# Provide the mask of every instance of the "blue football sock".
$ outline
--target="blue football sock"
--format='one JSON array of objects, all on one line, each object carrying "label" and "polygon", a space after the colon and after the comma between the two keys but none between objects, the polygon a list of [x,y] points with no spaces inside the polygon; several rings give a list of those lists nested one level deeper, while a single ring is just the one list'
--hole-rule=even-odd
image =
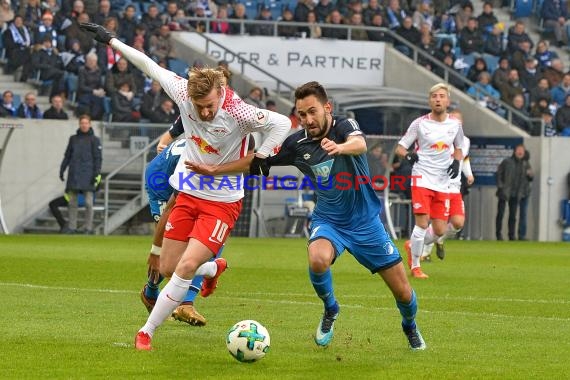
[{"label": "blue football sock", "polygon": [[309,268],[309,276],[316,293],[323,301],[326,309],[338,308],[337,301],[334,295],[332,281],[332,274],[329,267],[324,273],[315,273]]},{"label": "blue football sock", "polygon": [[415,316],[418,308],[417,303],[416,295],[414,290],[412,290],[412,296],[410,302],[406,303],[398,301],[396,303],[399,310],[402,316],[402,326],[406,327],[410,327],[415,326]]},{"label": "blue football sock", "polygon": [[160,283],[164,280],[164,276],[160,275],[157,283],[155,283],[149,278],[147,282],[147,284],[145,288],[145,297],[153,299],[157,299],[160,292],[159,287]]},{"label": "blue football sock", "polygon": [[202,286],[203,276],[195,276],[192,280],[191,284],[187,293],[182,303],[187,303],[194,302],[195,299]]}]

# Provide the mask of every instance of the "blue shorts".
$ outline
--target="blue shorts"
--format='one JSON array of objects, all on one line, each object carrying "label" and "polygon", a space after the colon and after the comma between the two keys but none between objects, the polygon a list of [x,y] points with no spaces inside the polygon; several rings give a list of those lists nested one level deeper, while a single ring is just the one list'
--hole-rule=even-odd
[{"label": "blue shorts", "polygon": [[158,222],[165,208],[168,201],[153,199],[149,199],[149,203],[151,215],[154,221]]},{"label": "blue shorts", "polygon": [[311,224],[311,231],[309,243],[315,240],[323,238],[329,240],[335,249],[335,256],[338,257],[346,250],[355,257],[358,262],[373,273],[392,267],[402,261],[401,257],[398,250],[388,235],[379,217],[374,221],[366,225],[354,226],[359,229],[351,229],[341,228],[319,218],[313,217]]}]

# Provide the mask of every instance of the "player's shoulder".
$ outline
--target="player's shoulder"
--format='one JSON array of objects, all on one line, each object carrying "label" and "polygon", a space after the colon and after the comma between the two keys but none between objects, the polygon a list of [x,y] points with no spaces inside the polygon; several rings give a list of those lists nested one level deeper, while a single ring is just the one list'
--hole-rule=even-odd
[{"label": "player's shoulder", "polygon": [[429,122],[431,119],[429,112],[428,114],[425,114],[418,117],[412,121],[411,125],[419,125],[422,123]]},{"label": "player's shoulder", "polygon": [[306,132],[303,128],[300,130],[295,132],[289,135],[284,141],[282,145],[288,147],[292,147],[311,141]]},{"label": "player's shoulder", "polygon": [[346,136],[348,134],[361,135],[364,133],[360,129],[358,122],[355,119],[337,116],[333,116],[333,126],[332,130],[342,133]]}]

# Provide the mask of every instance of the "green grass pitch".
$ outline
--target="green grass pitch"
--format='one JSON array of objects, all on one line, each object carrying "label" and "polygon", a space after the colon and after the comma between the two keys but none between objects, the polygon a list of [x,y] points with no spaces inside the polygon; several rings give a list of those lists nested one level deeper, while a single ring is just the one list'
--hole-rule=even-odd
[{"label": "green grass pitch", "polygon": [[[422,264],[429,280],[411,280],[419,299],[418,323],[429,348],[423,352],[410,352],[400,326],[400,317],[391,294],[378,276],[369,274],[346,252],[333,266],[336,295],[341,304],[341,313],[335,325],[335,338],[327,349],[315,347],[313,337],[323,306],[313,293],[307,274],[306,243],[304,239],[230,239],[224,252],[231,268],[221,277],[218,291],[206,299],[199,298],[195,306],[208,320],[206,327],[192,327],[176,321],[167,321],[155,334],[153,352],[137,352],[133,346],[134,334],[146,322],[147,313],[139,299],[139,291],[145,282],[147,253],[151,243],[151,237],[27,236],[0,236],[0,378],[5,379],[59,378],[64,379],[167,379],[175,378],[220,379],[540,379],[564,378],[570,371],[570,244],[559,243],[449,241],[446,260]],[[239,363],[230,356],[225,347],[225,333],[236,322],[243,319],[256,319],[267,327],[271,335],[271,348],[264,360],[251,364]]]}]

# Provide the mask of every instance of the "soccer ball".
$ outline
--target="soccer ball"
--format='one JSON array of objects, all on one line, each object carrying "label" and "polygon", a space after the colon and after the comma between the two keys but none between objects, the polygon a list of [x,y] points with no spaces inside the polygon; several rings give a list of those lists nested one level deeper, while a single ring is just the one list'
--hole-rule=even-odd
[{"label": "soccer ball", "polygon": [[237,360],[241,362],[254,362],[263,358],[270,348],[270,337],[266,328],[261,324],[254,320],[243,320],[233,325],[229,330],[226,337],[226,345],[231,355]]}]

